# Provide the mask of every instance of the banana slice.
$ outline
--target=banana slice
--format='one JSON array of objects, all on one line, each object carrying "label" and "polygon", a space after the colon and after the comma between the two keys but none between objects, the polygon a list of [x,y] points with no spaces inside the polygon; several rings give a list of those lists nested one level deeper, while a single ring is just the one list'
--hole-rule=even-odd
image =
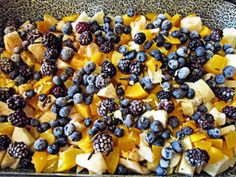
[{"label": "banana slice", "polygon": [[181,24],[181,28],[186,28],[190,30],[188,31],[201,31],[202,27],[202,21],[200,17],[196,16],[188,16],[184,18],[183,18],[180,23]]},{"label": "banana slice", "polygon": [[161,83],[162,79],[162,73],[161,69],[158,70],[154,72],[149,69],[148,70],[148,77],[151,79],[152,83],[157,84],[157,83]]},{"label": "banana slice", "polygon": [[228,44],[232,45],[233,49],[234,48],[236,47],[236,29],[234,28],[227,28],[223,29],[223,41],[224,39],[227,43]]}]

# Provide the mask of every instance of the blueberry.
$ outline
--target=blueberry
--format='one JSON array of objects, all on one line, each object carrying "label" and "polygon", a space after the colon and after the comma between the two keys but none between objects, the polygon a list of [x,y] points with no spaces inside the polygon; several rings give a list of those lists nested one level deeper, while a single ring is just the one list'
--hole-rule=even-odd
[{"label": "blueberry", "polygon": [[153,84],[150,78],[148,77],[144,77],[140,80],[142,81],[140,82],[143,88],[147,91],[151,91],[153,87]]},{"label": "blueberry", "polygon": [[89,62],[85,63],[84,69],[87,74],[89,74],[95,70],[96,66],[94,62]]},{"label": "blueberry", "polygon": [[213,45],[211,43],[207,43],[205,46],[205,49],[208,50],[213,51],[214,49]]},{"label": "blueberry", "polygon": [[67,61],[72,58],[74,54],[74,50],[72,48],[68,47],[63,47],[63,49],[61,51],[61,59],[65,61]]},{"label": "blueberry", "polygon": [[[18,76],[14,79],[14,80],[17,86],[21,85],[25,83],[26,83],[26,78],[20,75]],[[40,77],[41,77],[41,76],[40,75]]]},{"label": "blueberry", "polygon": [[150,49],[153,43],[153,41],[151,40],[149,40],[145,42],[144,46],[144,50],[146,50]]},{"label": "blueberry", "polygon": [[161,136],[157,136],[156,140],[152,143],[152,145],[157,146],[163,146],[165,142],[165,141]]},{"label": "blueberry", "polygon": [[230,78],[234,76],[235,72],[235,67],[234,67],[230,65],[229,65],[223,68],[223,74],[225,78]]},{"label": "blueberry", "polygon": [[119,45],[118,52],[119,52],[123,54],[124,55],[128,52],[128,48],[126,46],[122,45],[120,47]]},{"label": "blueberry", "polygon": [[8,121],[7,116],[5,116],[1,115],[0,118],[0,123],[7,122]]},{"label": "blueberry", "polygon": [[178,89],[174,89],[172,93],[172,95],[175,99],[179,99],[184,98],[187,93],[188,92],[181,90],[183,89],[176,88]]},{"label": "blueberry", "polygon": [[112,21],[110,17],[108,16],[104,16],[104,23],[108,23],[108,24]]},{"label": "blueberry", "polygon": [[177,52],[173,52],[171,53],[167,56],[168,60],[177,60],[178,58],[177,54],[175,53]]},{"label": "blueberry", "polygon": [[195,49],[196,56],[201,57],[199,56],[204,56],[206,53],[206,51],[204,47],[200,46]]},{"label": "blueberry", "polygon": [[77,104],[78,104],[82,103],[83,99],[83,95],[80,93],[76,93],[73,97],[73,101]]},{"label": "blueberry", "polygon": [[156,36],[154,40],[156,42],[156,46],[159,47],[163,46],[165,41],[165,37],[164,39],[163,35],[160,34]]},{"label": "blueberry", "polygon": [[61,97],[57,98],[55,102],[56,106],[58,106],[60,108],[66,105],[68,100],[67,99],[66,97]]},{"label": "blueberry", "polygon": [[67,117],[60,117],[59,119],[58,117],[59,124],[64,127],[65,126],[69,123],[71,119]]},{"label": "blueberry", "polygon": [[171,34],[171,36],[175,38],[179,38],[181,36],[181,32],[177,30],[178,31],[173,31]]},{"label": "blueberry", "polygon": [[54,84],[58,86],[60,86],[62,84],[61,80],[59,76],[54,76],[52,81],[53,81]]},{"label": "blueberry", "polygon": [[121,100],[121,106],[124,107],[128,107],[130,104],[130,100],[128,99],[125,99]]},{"label": "blueberry", "polygon": [[36,92],[32,89],[28,90],[25,92],[26,99],[27,98],[31,98],[36,95]]},{"label": "blueberry", "polygon": [[130,60],[136,59],[135,58],[137,54],[136,50],[131,50],[126,53],[124,58]]},{"label": "blueberry", "polygon": [[155,58],[155,59],[159,61],[163,59],[163,58],[162,54],[160,50],[154,50],[156,49],[152,50],[151,49],[150,55]]},{"label": "blueberry", "polygon": [[72,33],[73,29],[71,23],[72,22],[67,22],[63,25],[62,30],[62,32],[67,35],[70,35]]},{"label": "blueberry", "polygon": [[66,117],[70,114],[71,108],[72,107],[66,106],[65,106],[61,108],[59,112],[59,115],[62,117]]},{"label": "blueberry", "polygon": [[124,26],[123,25],[118,23],[119,24],[115,24],[114,31],[115,34],[122,34],[123,32]]},{"label": "blueberry", "polygon": [[124,135],[124,129],[118,127],[114,129],[116,130],[114,132],[115,136],[119,137],[123,137]]},{"label": "blueberry", "polygon": [[183,139],[185,135],[183,131],[181,130],[180,130],[176,132],[176,137],[179,139]]},{"label": "blueberry", "polygon": [[162,20],[158,18],[154,20],[153,23],[153,24],[155,28],[159,28],[161,25],[163,20]]},{"label": "blueberry", "polygon": [[90,105],[91,104],[93,100],[93,96],[91,95],[88,96],[84,98],[84,102],[86,105]]},{"label": "blueberry", "polygon": [[233,47],[229,44],[224,44],[223,47],[224,52],[225,51],[230,48],[231,48]]},{"label": "blueberry", "polygon": [[181,57],[185,57],[186,56],[187,48],[184,46],[181,47],[176,50],[176,54]]},{"label": "blueberry", "polygon": [[56,143],[54,143],[50,145],[47,147],[47,152],[50,154],[57,154],[59,152],[60,148],[58,144]]},{"label": "blueberry", "polygon": [[157,120],[155,120],[151,123],[150,128],[151,130],[156,133],[160,133],[164,130],[163,126],[161,122]]},{"label": "blueberry", "polygon": [[161,86],[162,86],[162,89],[166,91],[170,91],[172,87],[171,83],[166,81],[167,82],[163,82]]},{"label": "blueberry", "polygon": [[184,58],[180,57],[181,58],[178,58],[177,62],[178,60],[178,66],[181,67],[185,66],[185,62],[186,63]]},{"label": "blueberry", "polygon": [[57,30],[55,25],[49,27],[49,31],[53,32],[57,32],[55,31]]},{"label": "blueberry", "polygon": [[97,92],[98,90],[95,86],[94,84],[88,84],[86,87],[86,93],[89,94],[93,94]]},{"label": "blueberry", "polygon": [[72,97],[77,93],[81,92],[81,91],[80,87],[76,85],[73,85],[69,87],[67,93],[70,97]]},{"label": "blueberry", "polygon": [[50,128],[50,124],[48,122],[44,122],[38,126],[38,130],[41,134],[42,133],[46,131]]},{"label": "blueberry", "polygon": [[146,29],[154,29],[155,27],[152,23],[148,23],[146,26]]},{"label": "blueberry", "polygon": [[142,63],[146,61],[147,60],[147,56],[146,52],[142,51],[138,52],[138,53],[136,57],[138,62]]},{"label": "blueberry", "polygon": [[191,40],[195,39],[199,39],[200,37],[199,33],[197,31],[193,31],[191,32],[190,32],[189,36]]},{"label": "blueberry", "polygon": [[161,151],[161,155],[166,159],[170,159],[174,157],[175,153],[171,147],[170,146],[167,146],[163,147]]},{"label": "blueberry", "polygon": [[128,169],[123,165],[119,164],[117,167],[116,172],[115,174],[122,175],[127,175],[128,173]]},{"label": "blueberry", "polygon": [[208,50],[206,50],[206,59],[207,59],[204,63],[204,65],[207,61],[208,60],[212,58],[214,54],[212,51]]},{"label": "blueberry", "polygon": [[115,23],[118,23],[123,24],[123,20],[122,16],[117,15],[117,17],[116,15],[114,19]]},{"label": "blueberry", "polygon": [[53,129],[53,133],[55,137],[60,137],[64,135],[64,131],[63,127],[59,126],[58,126]]},{"label": "blueberry", "polygon": [[149,128],[150,124],[150,120],[148,118],[144,117],[143,118],[142,116],[138,118],[137,127],[138,128],[142,130],[147,130]]},{"label": "blueberry", "polygon": [[76,142],[82,139],[82,133],[80,131],[76,131],[72,133],[69,137],[73,142]]},{"label": "blueberry", "polygon": [[52,120],[49,122],[51,127],[57,127],[59,124],[60,123],[56,120]]},{"label": "blueberry", "polygon": [[123,32],[123,33],[128,34],[132,33],[131,32],[131,27],[129,26],[125,26]]},{"label": "blueberry", "polygon": [[214,45],[214,51],[212,52],[216,53],[220,51],[221,49],[221,44],[219,42],[215,42]]},{"label": "blueberry", "polygon": [[92,118],[88,117],[90,118],[86,118],[84,121],[84,125],[87,127],[89,127],[92,123]]},{"label": "blueberry", "polygon": [[75,125],[72,123],[68,123],[70,124],[67,124],[64,128],[65,135],[68,136],[73,133],[76,129]]},{"label": "blueberry", "polygon": [[156,140],[157,138],[156,133],[155,133],[151,131],[147,132],[147,133],[145,137],[146,141],[150,144],[153,144]]},{"label": "blueberry", "polygon": [[133,74],[130,76],[129,84],[132,85],[137,82],[139,81],[139,79],[137,75]]},{"label": "blueberry", "polygon": [[53,104],[51,108],[51,112],[55,113],[53,114],[58,114],[58,113],[60,109],[57,105]]},{"label": "blueberry", "polygon": [[189,28],[182,28],[181,27],[180,32],[185,34],[188,35],[190,33],[188,29]]},{"label": "blueberry", "polygon": [[214,79],[214,80],[216,83],[217,84],[223,84],[225,81],[225,77],[221,74],[217,74]]},{"label": "blueberry", "polygon": [[171,133],[169,129],[165,129],[161,135],[163,139],[167,139],[171,137],[170,136]]},{"label": "blueberry", "polygon": [[38,127],[40,125],[40,121],[37,119],[32,118],[30,121],[30,125],[33,127]]},{"label": "blueberry", "polygon": [[[167,30],[162,30],[158,33],[164,36],[168,37],[169,33]],[[167,42],[168,43],[170,44],[171,43]],[[171,46],[172,46],[173,45],[171,45]],[[164,47],[165,47],[165,46],[164,45]]]},{"label": "blueberry", "polygon": [[215,128],[208,130],[207,133],[210,138],[220,138],[221,134],[221,132],[219,128]]},{"label": "blueberry", "polygon": [[48,143],[46,139],[42,138],[39,139],[34,142],[34,147],[36,151],[42,151],[46,150],[46,149],[48,145]]},{"label": "blueberry", "polygon": [[229,54],[234,54],[235,52],[234,53],[234,48],[231,47],[231,48],[226,49],[225,53],[226,55]]},{"label": "blueberry", "polygon": [[165,42],[164,45],[163,45],[166,50],[170,50],[172,48],[172,44],[169,42]]},{"label": "blueberry", "polygon": [[176,60],[169,60],[168,63],[169,68],[173,69],[173,70],[178,68],[178,61]]},{"label": "blueberry", "polygon": [[181,43],[181,44],[185,44],[188,40],[188,36],[185,34],[181,34],[179,38],[179,39]]},{"label": "blueberry", "polygon": [[167,168],[168,168],[170,164],[170,160],[166,160],[168,159],[161,158],[160,161],[160,165],[161,167],[166,169]]},{"label": "blueberry", "polygon": [[172,116],[168,118],[168,125],[169,125],[173,128],[174,128],[178,127],[180,123],[178,118],[176,116]]},{"label": "blueberry", "polygon": [[204,41],[209,42],[211,39],[212,38],[208,35],[204,37]]},{"label": "blueberry", "polygon": [[187,96],[187,98],[192,99],[195,97],[195,93],[194,89],[190,88],[188,91]]},{"label": "blueberry", "polygon": [[163,169],[159,164],[156,169],[156,172],[157,176],[166,176],[167,175],[167,171],[164,167]]},{"label": "blueberry", "polygon": [[124,124],[129,128],[133,126],[134,124],[134,119],[132,115],[130,114],[126,115],[126,116],[124,120]]},{"label": "blueberry", "polygon": [[161,28],[165,30],[170,30],[172,26],[172,24],[170,20],[164,20],[161,25]]},{"label": "blueberry", "polygon": [[63,137],[58,137],[55,142],[59,147],[64,147],[67,143],[67,137],[65,136],[61,136]]},{"label": "blueberry", "polygon": [[65,73],[66,71],[66,74],[70,77],[72,77],[74,74],[74,69],[71,67],[67,67]]},{"label": "blueberry", "polygon": [[104,131],[106,128],[105,122],[103,120],[99,119],[94,122],[94,127],[95,127],[100,131]]},{"label": "blueberry", "polygon": [[190,135],[194,133],[192,132],[194,132],[192,128],[188,126],[187,126],[183,128],[183,131],[185,135]]},{"label": "blueberry", "polygon": [[112,31],[112,28],[109,23],[104,23],[103,28],[104,31],[107,32]]},{"label": "blueberry", "polygon": [[180,140],[174,140],[171,144],[172,149],[177,153],[182,153],[184,149],[184,148]]},{"label": "blueberry", "polygon": [[60,78],[61,82],[65,82],[69,77],[66,73],[64,73],[60,75]]},{"label": "blueberry", "polygon": [[86,74],[85,70],[82,68],[77,71],[77,76],[84,76],[82,75]]},{"label": "blueberry", "polygon": [[97,134],[98,133],[98,129],[97,128],[93,126],[93,127],[88,130],[88,135],[93,136]]}]

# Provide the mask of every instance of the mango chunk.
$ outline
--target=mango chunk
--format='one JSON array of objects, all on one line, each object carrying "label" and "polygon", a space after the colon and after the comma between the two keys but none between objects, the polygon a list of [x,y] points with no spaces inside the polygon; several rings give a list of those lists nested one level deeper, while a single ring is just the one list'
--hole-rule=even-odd
[{"label": "mango chunk", "polygon": [[69,21],[73,22],[76,21],[76,20],[79,16],[79,14],[71,14],[73,15],[69,15],[62,18],[62,19],[65,23]]},{"label": "mango chunk", "polygon": [[171,17],[171,21],[174,26],[179,26],[180,25],[181,15],[179,14],[175,14],[175,15]]},{"label": "mango chunk", "polygon": [[115,50],[112,54],[111,61],[115,66],[117,66],[120,59],[123,58],[123,54],[120,53],[116,51]]},{"label": "mango chunk", "polygon": [[45,167],[42,171],[48,173],[56,172],[57,168],[58,160],[58,155],[48,155],[47,160],[47,165]]},{"label": "mango chunk", "polygon": [[199,141],[203,139],[206,139],[207,138],[206,135],[198,132],[196,133],[195,133],[191,135],[190,136],[191,142],[194,142]]},{"label": "mango chunk", "polygon": [[55,137],[51,128],[46,131],[40,134],[40,137],[46,139],[49,145],[50,144],[51,144],[55,142]]},{"label": "mango chunk", "polygon": [[0,135],[9,135],[7,136],[11,137],[14,130],[14,126],[12,125],[8,122],[3,122],[5,123],[0,123]]},{"label": "mango chunk", "polygon": [[77,103],[74,104],[78,112],[85,118],[87,118],[91,116],[90,106],[89,108],[89,106],[84,104],[85,103],[75,104]]},{"label": "mango chunk", "polygon": [[225,134],[225,138],[227,146],[229,149],[236,148],[236,140],[235,142],[236,138],[236,131],[230,131],[226,136]]},{"label": "mango chunk", "polygon": [[90,105],[91,115],[94,116],[99,115],[97,113],[98,105],[101,100],[96,94],[95,94],[93,98],[93,101]]},{"label": "mango chunk", "polygon": [[213,146],[221,150],[222,150],[223,142],[223,140],[221,139],[206,139],[206,141],[211,142],[212,142],[212,146]]},{"label": "mango chunk", "polygon": [[129,131],[124,133],[126,134],[121,138],[119,138],[117,144],[120,150],[128,151],[131,150],[136,147],[139,143],[139,135],[132,131],[131,132]]},{"label": "mango chunk", "polygon": [[201,140],[202,141],[198,141],[194,143],[194,146],[197,148],[203,149],[204,150],[209,151],[210,147],[211,149],[212,143],[212,142],[205,141]]},{"label": "mango chunk", "polygon": [[204,25],[203,26],[203,27],[199,34],[200,34],[200,35],[203,39],[206,35],[207,36],[211,34],[211,32],[210,28]]},{"label": "mango chunk", "polygon": [[119,149],[118,147],[114,147],[112,152],[110,152],[108,156],[104,156],[105,162],[106,160],[107,168],[108,172],[112,174],[114,174],[116,170],[117,166],[119,162],[119,155],[120,157]]},{"label": "mango chunk", "polygon": [[102,64],[103,60],[103,53],[99,52],[98,52],[91,57],[91,61],[93,61],[96,65],[100,66]]},{"label": "mango chunk", "polygon": [[217,74],[221,74],[223,69],[226,65],[227,64],[227,60],[226,57],[223,57],[219,55],[215,54],[209,61],[208,59],[208,62],[203,66],[205,71],[209,72],[210,73]]},{"label": "mango chunk", "polygon": [[224,142],[223,145],[222,149],[223,153],[231,159],[235,158],[234,157],[234,152],[233,148],[231,149],[228,148],[226,142]]},{"label": "mango chunk", "polygon": [[34,153],[32,157],[32,162],[34,165],[36,172],[36,173],[40,173],[45,167],[47,165],[46,161],[47,163],[47,158],[48,154],[45,152],[41,152],[38,151],[34,152]]},{"label": "mango chunk", "polygon": [[53,26],[57,24],[58,20],[54,17],[52,17],[52,16],[48,14],[44,14],[44,21],[46,21],[51,25],[49,26]]},{"label": "mango chunk", "polygon": [[158,164],[160,160],[161,156],[162,158],[161,151],[163,147],[162,146],[158,146],[152,145],[152,149],[154,160],[153,158],[153,163],[157,163]]},{"label": "mango chunk", "polygon": [[78,143],[78,147],[84,151],[85,153],[89,153],[93,151],[93,147],[91,139],[92,139],[88,134],[86,129],[82,134],[82,138],[83,137]]},{"label": "mango chunk", "polygon": [[152,57],[148,57],[150,58],[146,61],[146,65],[148,68],[149,69],[153,72],[155,72],[161,67],[162,63],[158,61],[154,58]]},{"label": "mango chunk", "polygon": [[222,151],[217,148],[216,148],[212,146],[209,150],[208,153],[210,157],[210,159],[208,163],[214,163],[218,161],[219,161],[224,158],[224,155]]},{"label": "mango chunk", "polygon": [[148,95],[148,94],[142,87],[138,81],[137,83],[136,83],[132,86],[128,86],[126,90],[125,91],[125,95],[127,98],[136,99],[142,99],[147,97]]}]

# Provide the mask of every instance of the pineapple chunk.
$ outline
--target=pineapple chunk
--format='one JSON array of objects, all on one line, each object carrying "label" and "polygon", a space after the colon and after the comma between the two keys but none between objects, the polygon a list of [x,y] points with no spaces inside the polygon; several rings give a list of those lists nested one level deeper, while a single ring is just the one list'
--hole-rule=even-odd
[{"label": "pineapple chunk", "polygon": [[30,44],[28,47],[28,50],[33,54],[38,61],[38,62],[42,62],[42,61],[44,58],[44,54],[46,50],[46,48],[42,45],[44,44],[38,43],[34,44]]},{"label": "pineapple chunk", "polygon": [[148,174],[151,172],[145,167],[141,166],[138,162],[122,158],[121,157],[119,163],[123,165],[127,168],[136,173],[141,174]]},{"label": "pineapple chunk", "polygon": [[145,139],[146,134],[145,132],[139,135],[140,138],[139,149],[138,151],[140,156],[141,156],[146,160],[149,162],[153,162],[154,160],[154,159],[153,155],[152,150],[149,146]]},{"label": "pineapple chunk", "polygon": [[180,164],[176,170],[177,173],[184,174],[189,176],[193,176],[194,174],[195,168],[191,166],[190,165],[185,158],[186,154],[184,153],[182,156],[180,163]]},{"label": "pineapple chunk", "polygon": [[10,156],[9,153],[5,153],[5,154],[2,160],[1,165],[1,169],[5,169],[5,168],[9,167],[17,161],[17,159],[13,157]]},{"label": "pineapple chunk", "polygon": [[6,103],[0,101],[0,115],[8,115],[14,112],[13,110],[9,109]]},{"label": "pineapple chunk", "polygon": [[104,17],[105,15],[102,9],[101,11],[100,11],[95,14],[94,15],[91,20],[93,21],[97,21],[99,23],[97,24],[101,24],[100,25],[104,23]]},{"label": "pineapple chunk", "polygon": [[5,155],[6,151],[7,150],[1,150],[0,153],[0,165]]},{"label": "pineapple chunk", "polygon": [[155,110],[153,116],[154,120],[157,120],[161,122],[164,128],[165,128],[167,124],[168,116],[167,112],[164,110],[157,110],[156,112]]},{"label": "pineapple chunk", "polygon": [[221,136],[228,134],[230,131],[235,131],[236,129],[235,125],[230,125],[226,126],[222,128],[220,128]]},{"label": "pineapple chunk", "polygon": [[118,98],[116,92],[114,85],[111,83],[110,84],[103,88],[99,90],[100,91],[96,94],[100,97],[109,98],[113,99],[117,99]]},{"label": "pineapple chunk", "polygon": [[190,30],[191,31],[196,31],[200,32],[202,28],[202,21],[200,17],[196,16],[188,16],[184,18],[180,21],[180,23],[182,28],[186,28]]},{"label": "pineapple chunk", "polygon": [[69,66],[71,65],[66,62],[60,59],[58,59],[56,63],[57,67],[60,69],[65,69],[69,67],[71,67]]},{"label": "pineapple chunk", "polygon": [[227,54],[226,57],[227,61],[227,65],[230,65],[236,67],[236,54]]},{"label": "pineapple chunk", "polygon": [[19,35],[16,31],[9,33],[5,35],[4,36],[4,41],[5,47],[8,52],[12,54],[13,52],[14,54],[14,48],[17,47],[21,47],[22,43],[22,41]]},{"label": "pineapple chunk", "polygon": [[224,28],[223,31],[223,40],[227,42],[227,44],[230,44],[234,49],[236,46],[236,29],[234,28]]},{"label": "pineapple chunk", "polygon": [[209,86],[208,86],[204,80],[200,79],[201,80],[196,81],[194,84],[198,90],[199,91],[204,103],[206,103],[210,101],[214,98],[215,98],[215,96],[213,92]]},{"label": "pineapple chunk", "polygon": [[86,14],[87,13],[83,11],[75,21],[76,22],[72,23],[72,26],[75,32],[75,29],[78,22],[88,22],[90,19],[90,17]]},{"label": "pineapple chunk", "polygon": [[25,143],[26,145],[30,146],[34,143],[35,139],[34,138],[27,129],[23,128],[15,127],[12,135],[12,141],[17,142],[15,141],[19,142],[20,142],[20,141]]}]

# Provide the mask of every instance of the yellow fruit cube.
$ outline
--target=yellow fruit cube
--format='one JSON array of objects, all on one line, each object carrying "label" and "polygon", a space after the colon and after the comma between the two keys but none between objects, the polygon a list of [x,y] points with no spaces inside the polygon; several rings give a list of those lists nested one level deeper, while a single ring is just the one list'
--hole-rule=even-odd
[{"label": "yellow fruit cube", "polygon": [[129,34],[124,34],[124,33],[121,35],[121,39],[119,43],[120,45],[123,44],[128,44],[128,42],[132,40],[132,36]]},{"label": "yellow fruit cube", "polygon": [[120,53],[116,51],[115,50],[112,54],[111,61],[115,66],[117,66],[120,59],[123,58],[123,54]]},{"label": "yellow fruit cube", "polygon": [[181,15],[179,14],[175,14],[175,15],[171,17],[171,21],[174,26],[179,26],[180,25]]},{"label": "yellow fruit cube", "polygon": [[44,34],[45,33],[49,31],[50,23],[47,21],[37,21],[36,24],[37,24],[37,28],[39,31],[40,32]]},{"label": "yellow fruit cube", "polygon": [[113,78],[117,84],[121,83],[122,85],[127,86],[128,85],[128,81],[127,78],[129,78],[129,75],[124,74],[119,71],[117,71],[116,76]]},{"label": "yellow fruit cube", "polygon": [[1,58],[5,58],[3,57],[7,58],[11,58],[11,53],[10,53],[6,50],[4,50],[1,54]]},{"label": "yellow fruit cube", "polygon": [[157,106],[156,103],[157,102],[158,102],[157,96],[154,94],[153,93],[149,94],[149,96],[147,98],[147,99],[149,102],[149,103],[153,108]]},{"label": "yellow fruit cube", "polygon": [[99,52],[98,52],[91,57],[91,61],[93,61],[96,65],[100,66],[102,64],[103,60],[103,53]]},{"label": "yellow fruit cube", "polygon": [[69,15],[62,18],[62,19],[65,23],[69,21],[73,21],[72,22],[76,21],[76,20],[79,16],[79,14],[71,14],[73,15]]},{"label": "yellow fruit cube", "polygon": [[218,161],[219,161],[224,158],[224,153],[220,150],[212,146],[209,150],[208,153],[210,157],[210,159],[208,163],[214,163]]},{"label": "yellow fruit cube", "polygon": [[46,131],[40,134],[40,138],[43,138],[47,140],[48,144],[51,144],[55,142],[55,137],[53,133],[52,128],[51,128]]},{"label": "yellow fruit cube", "polygon": [[230,131],[229,133],[225,135],[225,139],[228,149],[236,148],[236,131]]},{"label": "yellow fruit cube", "polygon": [[229,157],[231,159],[235,158],[234,157],[234,151],[232,147],[230,150],[227,146],[226,142],[223,142],[223,145],[222,149],[223,153]]},{"label": "yellow fruit cube", "polygon": [[83,137],[78,143],[78,147],[84,151],[85,153],[89,153],[93,151],[93,147],[92,143],[91,139],[92,141],[92,137],[89,136],[87,132],[89,131],[85,130],[82,134],[82,138]]},{"label": "yellow fruit cube", "polygon": [[145,15],[148,20],[151,21],[155,20],[157,16],[157,14],[155,13],[148,13]]},{"label": "yellow fruit cube", "polygon": [[221,150],[222,150],[223,142],[223,140],[221,139],[206,139],[206,141],[211,142],[212,142],[212,146],[213,146]]},{"label": "yellow fruit cube", "polygon": [[87,118],[91,116],[91,113],[89,105],[85,105],[84,103],[76,104],[77,103],[74,104],[77,110],[82,116],[82,117]]},{"label": "yellow fruit cube", "polygon": [[93,116],[97,116],[98,114],[97,113],[98,105],[101,100],[96,94],[95,94],[93,98],[93,101],[90,105],[91,115]]},{"label": "yellow fruit cube", "polygon": [[163,147],[162,146],[158,146],[152,145],[153,158],[154,156],[153,162],[158,164],[162,156],[161,153],[161,151]]},{"label": "yellow fruit cube", "polygon": [[119,158],[120,154],[119,149],[118,147],[114,147],[112,152],[110,152],[108,156],[104,156],[105,162],[106,160],[107,167],[107,171],[112,174],[114,174],[114,173],[116,170],[117,166],[119,162]]},{"label": "yellow fruit cube", "polygon": [[56,172],[57,171],[58,161],[58,155],[48,155],[47,160],[47,164],[42,171],[48,173]]},{"label": "yellow fruit cube", "polygon": [[211,34],[211,32],[210,28],[204,25],[203,26],[203,27],[199,34],[201,34],[199,35],[203,38],[206,36]]},{"label": "yellow fruit cube", "polygon": [[126,14],[124,15],[123,16],[123,20],[125,25],[130,25],[131,22],[135,20],[136,17],[135,16],[131,17],[130,17]]},{"label": "yellow fruit cube", "polygon": [[202,140],[200,141],[194,142],[194,146],[197,148],[203,149],[204,150],[209,151],[210,147],[211,149],[212,143],[207,141]]},{"label": "yellow fruit cube", "polygon": [[143,99],[147,97],[148,95],[148,94],[143,88],[139,82],[135,83],[134,85],[130,86],[129,85],[125,91],[125,95],[127,98],[136,99]]},{"label": "yellow fruit cube", "polygon": [[148,60],[146,61],[146,65],[148,68],[149,69],[153,72],[155,72],[161,67],[162,63],[159,61],[158,61],[154,58],[150,56]]},{"label": "yellow fruit cube", "polygon": [[121,138],[119,138],[117,143],[118,147],[120,150],[129,151],[136,147],[139,143],[139,135],[136,133],[132,131],[130,133],[129,131],[124,133],[126,134]]},{"label": "yellow fruit cube", "polygon": [[191,142],[196,142],[207,138],[207,136],[205,134],[197,132],[198,133],[193,133],[195,134],[190,135]]},{"label": "yellow fruit cube", "polygon": [[32,157],[32,162],[34,165],[36,172],[36,173],[40,173],[45,167],[47,164],[47,160],[48,154],[45,152],[41,152],[38,151],[34,152],[34,153]]},{"label": "yellow fruit cube", "polygon": [[44,14],[44,21],[47,21],[50,25],[51,26],[52,26],[56,25],[58,21],[57,20],[57,19],[48,14]]},{"label": "yellow fruit cube", "polygon": [[5,123],[0,123],[0,135],[9,135],[7,136],[11,137],[14,130],[14,126],[12,125],[8,122],[3,122]]},{"label": "yellow fruit cube", "polygon": [[205,71],[209,72],[210,73],[216,74],[220,74],[222,73],[222,69],[226,66],[227,62],[227,59],[226,58],[216,54],[209,60],[208,61],[204,66],[203,65]]}]

